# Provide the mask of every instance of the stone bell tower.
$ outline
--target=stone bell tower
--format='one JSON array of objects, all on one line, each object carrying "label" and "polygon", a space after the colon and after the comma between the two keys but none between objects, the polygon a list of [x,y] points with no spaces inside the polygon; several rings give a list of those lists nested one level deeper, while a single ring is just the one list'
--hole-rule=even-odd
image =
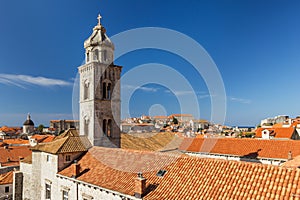
[{"label": "stone bell tower", "polygon": [[78,68],[80,76],[80,135],[86,135],[94,146],[115,147],[120,147],[120,76],[122,67],[113,64],[114,54],[114,46],[113,44],[106,34],[106,30],[101,23],[101,17],[99,14],[98,19],[98,24],[93,29],[92,35],[84,42],[85,54],[85,64],[79,67]]}]

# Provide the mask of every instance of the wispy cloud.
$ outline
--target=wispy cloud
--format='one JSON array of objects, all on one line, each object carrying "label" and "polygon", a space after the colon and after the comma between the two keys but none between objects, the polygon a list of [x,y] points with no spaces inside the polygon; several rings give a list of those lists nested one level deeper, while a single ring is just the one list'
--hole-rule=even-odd
[{"label": "wispy cloud", "polygon": [[176,96],[190,95],[195,93],[195,91],[187,90],[188,91],[181,90],[183,91],[177,91],[165,90],[166,93],[170,93],[175,95]]},{"label": "wispy cloud", "polygon": [[56,79],[49,78],[38,76],[36,77],[28,75],[24,75],[8,74],[0,74],[0,83],[8,85],[12,85],[23,88],[26,88],[25,85],[33,85],[46,87],[53,86],[68,86],[72,85],[72,83],[67,81]]},{"label": "wispy cloud", "polygon": [[250,104],[251,102],[251,100],[247,99],[240,98],[234,97],[229,97],[229,100],[233,102],[236,102],[246,104]]},{"label": "wispy cloud", "polygon": [[147,92],[157,92],[158,90],[159,89],[154,87],[138,86],[128,85],[124,85],[123,84],[122,89],[128,89],[133,90],[131,89],[136,90],[141,90]]}]

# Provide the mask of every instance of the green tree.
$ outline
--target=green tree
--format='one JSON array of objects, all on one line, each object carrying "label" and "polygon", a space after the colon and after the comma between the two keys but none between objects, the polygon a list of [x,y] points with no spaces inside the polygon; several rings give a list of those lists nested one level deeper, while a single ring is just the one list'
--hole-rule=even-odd
[{"label": "green tree", "polygon": [[44,125],[40,124],[37,129],[38,131],[38,132],[42,133],[44,128]]},{"label": "green tree", "polygon": [[173,117],[173,120],[172,120],[174,124],[178,124],[178,122],[177,118]]}]

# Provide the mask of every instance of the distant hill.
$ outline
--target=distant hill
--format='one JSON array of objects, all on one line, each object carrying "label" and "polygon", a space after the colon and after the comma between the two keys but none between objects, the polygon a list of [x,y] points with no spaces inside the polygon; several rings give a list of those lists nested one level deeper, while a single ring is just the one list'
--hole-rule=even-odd
[{"label": "distant hill", "polygon": [[178,137],[173,133],[167,132],[160,132],[158,133],[143,133],[125,134],[121,134],[121,148],[128,149],[140,150],[155,151],[173,151],[177,149],[181,143],[182,139]]}]

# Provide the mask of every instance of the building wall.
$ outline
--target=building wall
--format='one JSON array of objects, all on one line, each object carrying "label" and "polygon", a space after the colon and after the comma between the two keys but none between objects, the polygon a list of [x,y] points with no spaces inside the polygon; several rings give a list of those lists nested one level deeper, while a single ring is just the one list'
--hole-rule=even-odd
[{"label": "building wall", "polygon": [[89,184],[76,181],[76,179],[68,178],[59,175],[57,184],[58,184],[57,188],[61,188],[57,191],[53,191],[54,195],[54,199],[62,199],[63,190],[68,191],[69,199],[77,199],[78,196],[78,200],[83,200],[83,197],[90,199],[96,200],[121,200],[126,198],[127,199],[137,199],[133,196],[131,196],[122,194],[102,188],[102,189],[96,186]]},{"label": "building wall", "polygon": [[200,157],[203,158],[209,158],[218,159],[231,160],[248,162],[252,162],[256,163],[267,164],[272,165],[279,166],[287,160],[280,159],[264,158],[252,159],[248,158],[244,158],[237,156],[228,155],[214,154],[204,153],[198,152],[200,153],[194,152],[196,153],[188,152],[187,155]]},{"label": "building wall", "polygon": [[[8,197],[12,195],[12,184],[2,184],[4,185],[0,185],[0,199],[2,199],[4,197],[8,196]],[[9,187],[9,192],[5,192],[5,188],[8,187]]]}]

